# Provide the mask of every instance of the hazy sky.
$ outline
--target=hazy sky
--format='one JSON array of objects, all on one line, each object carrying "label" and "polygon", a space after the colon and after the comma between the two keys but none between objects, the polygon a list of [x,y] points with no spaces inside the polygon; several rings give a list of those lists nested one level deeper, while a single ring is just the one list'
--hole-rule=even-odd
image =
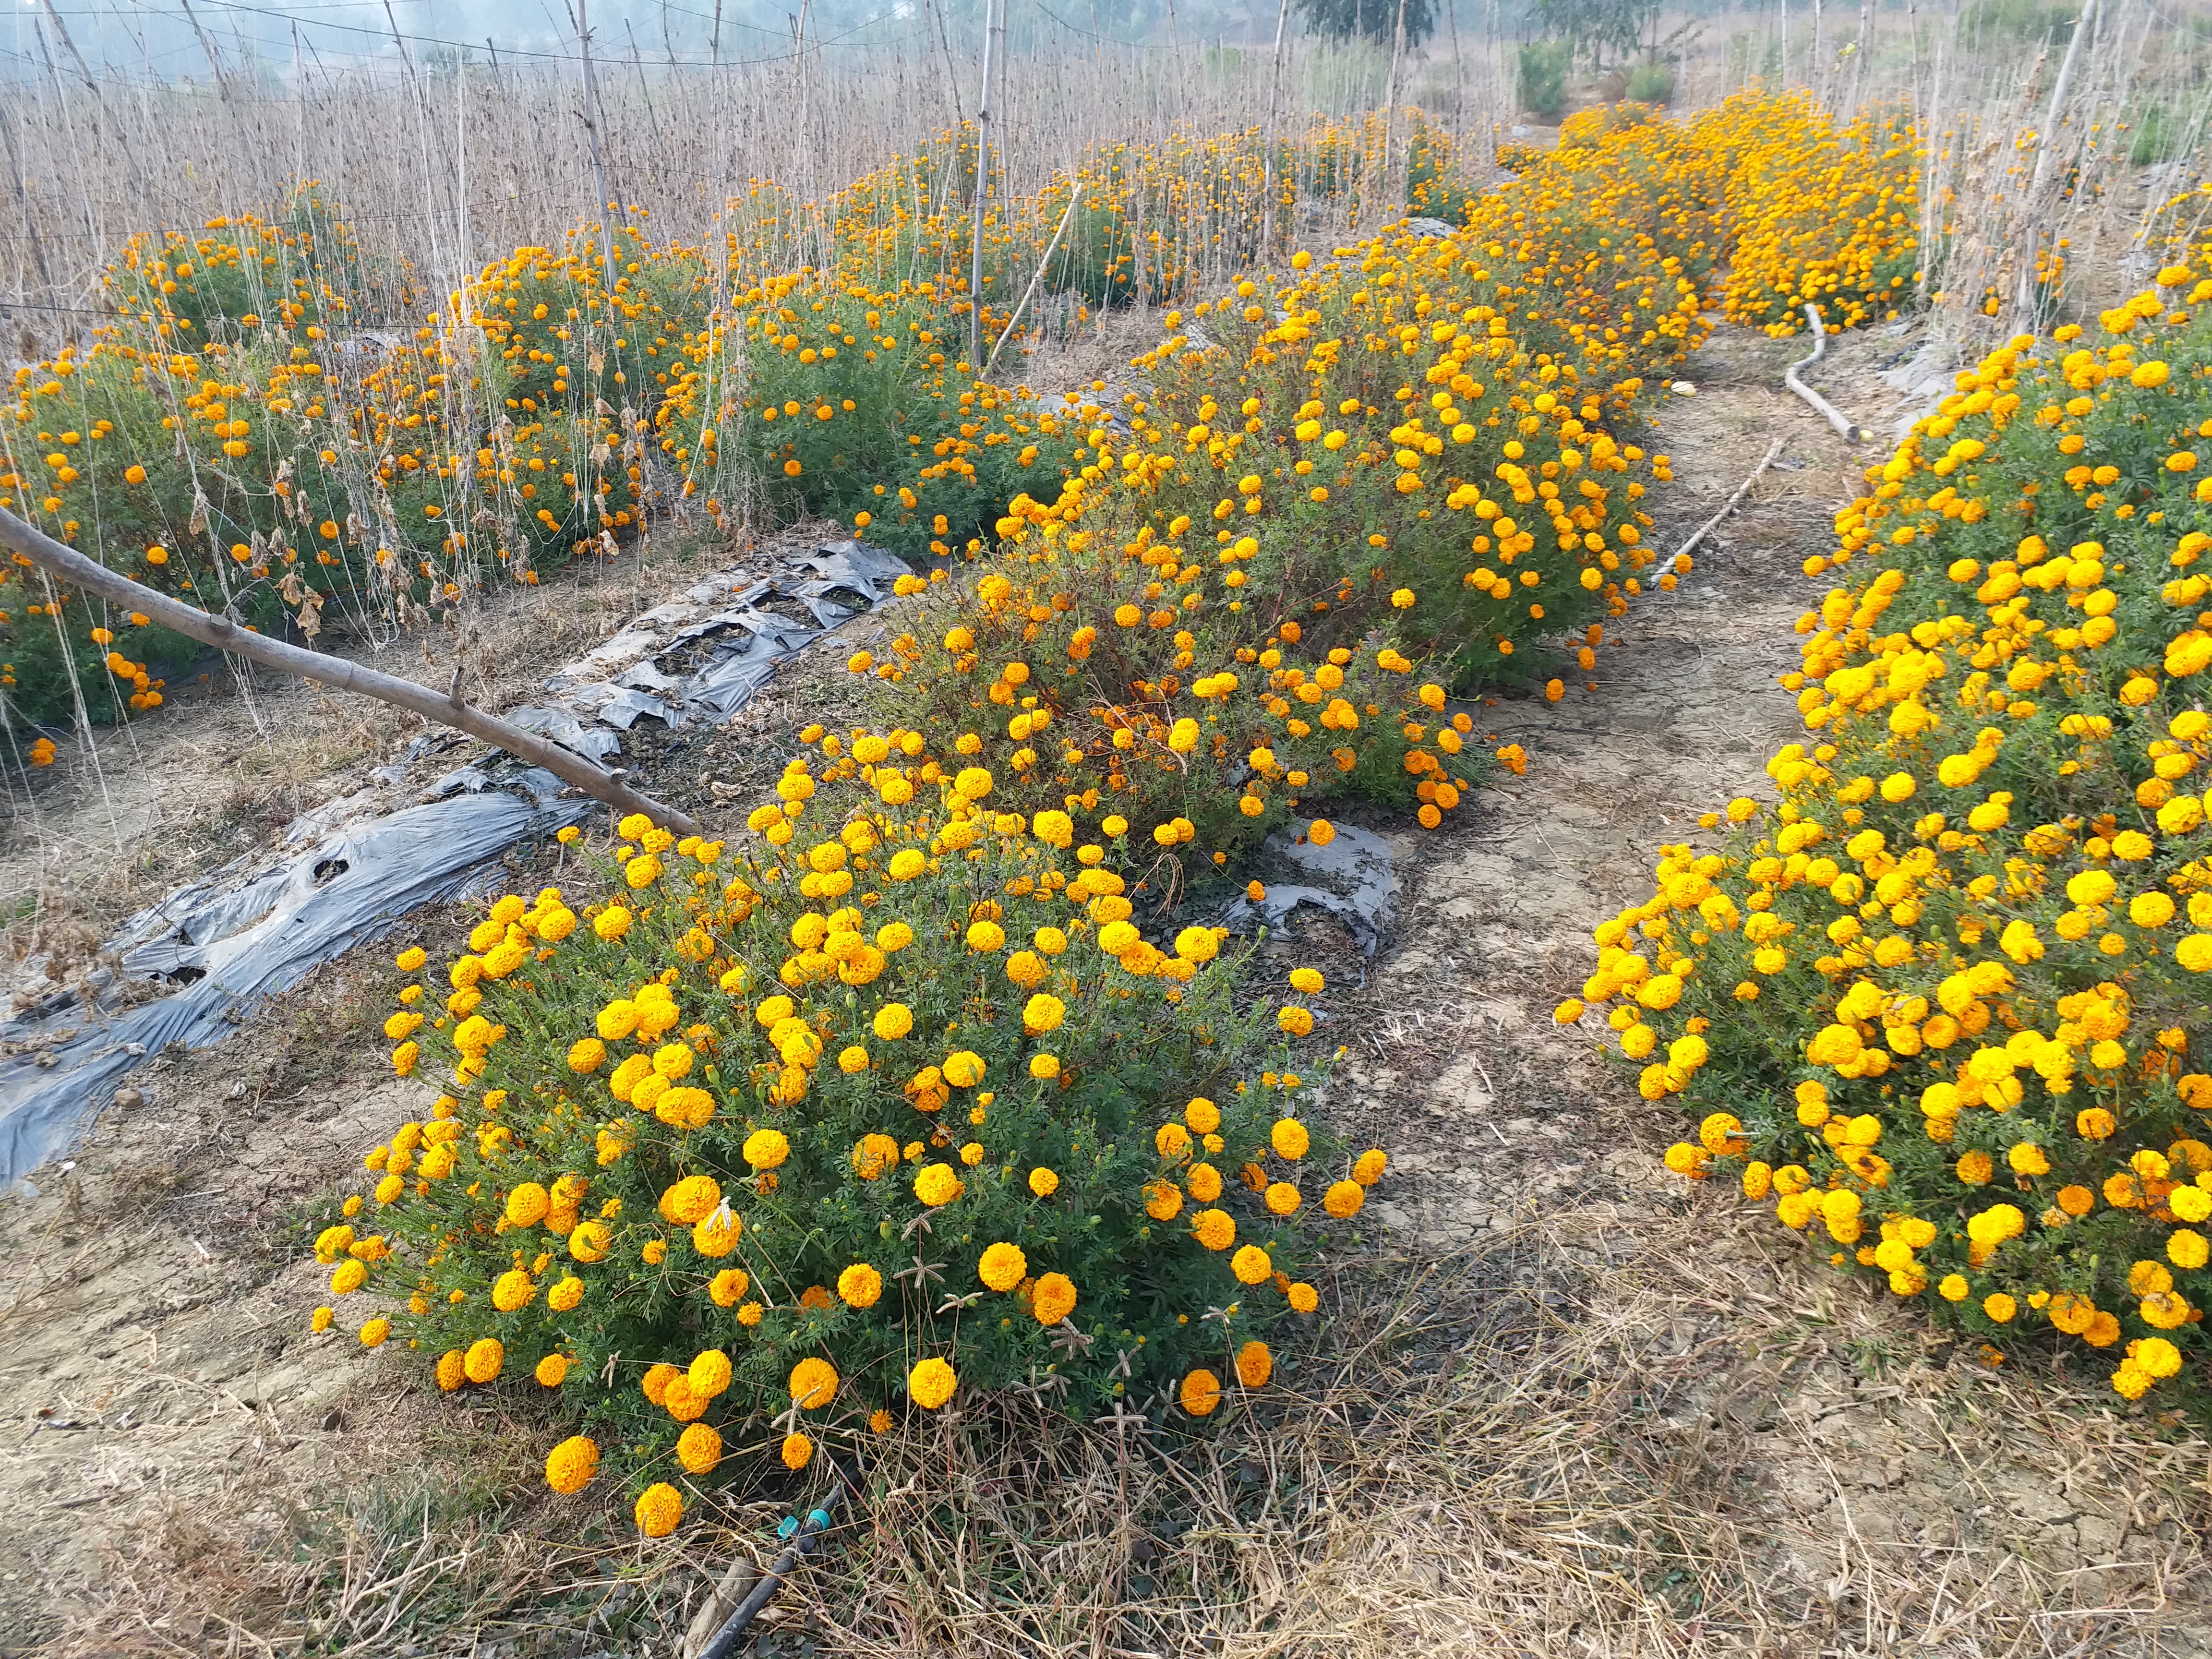
[{"label": "hazy sky", "polygon": [[[367,61],[398,64],[395,26],[419,66],[457,56],[568,61],[575,50],[569,0],[0,0],[12,15],[0,36],[8,75],[76,78],[70,44],[94,73],[132,79],[206,79],[210,41],[228,72],[291,76],[296,49],[307,72]],[[653,64],[706,64],[715,57],[716,0],[587,0],[595,56]],[[1064,27],[1128,41],[1164,33],[1165,0],[1010,0],[1010,27],[1017,36]],[[828,50],[862,40],[924,50],[922,0],[809,0],[808,36]],[[718,52],[723,63],[788,53],[799,0],[721,0]],[[1260,0],[1179,0],[1175,8],[1182,40],[1273,30],[1274,7]],[[957,52],[971,33],[980,0],[943,0]]]}]

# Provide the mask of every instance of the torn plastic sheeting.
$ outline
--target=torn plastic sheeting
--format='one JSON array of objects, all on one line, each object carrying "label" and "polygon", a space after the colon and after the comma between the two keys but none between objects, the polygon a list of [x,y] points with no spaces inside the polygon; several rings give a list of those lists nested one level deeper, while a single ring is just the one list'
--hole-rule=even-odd
[{"label": "torn plastic sheeting", "polygon": [[776,665],[818,635],[818,632],[787,625],[778,629],[753,635],[741,647],[719,655],[684,684],[685,706],[703,708],[726,720],[740,710],[772,676]]},{"label": "torn plastic sheeting", "polygon": [[838,603],[830,597],[833,593],[854,592],[846,582],[823,580],[801,584],[796,591],[796,596],[824,629],[834,628],[866,607],[856,607]]},{"label": "torn plastic sheeting", "polygon": [[1268,837],[1261,851],[1285,860],[1319,879],[1319,884],[1265,883],[1265,897],[1256,904],[1248,898],[1237,899],[1224,914],[1224,922],[1234,929],[1257,921],[1272,929],[1285,927],[1297,908],[1310,904],[1339,918],[1347,927],[1364,954],[1371,957],[1394,927],[1400,884],[1391,865],[1389,844],[1379,836],[1358,828],[1342,826],[1325,848],[1304,840],[1291,841],[1279,834]]},{"label": "torn plastic sheeting", "polygon": [[825,546],[800,561],[832,585],[846,587],[866,597],[871,605],[879,602],[900,576],[911,574],[910,567],[896,555],[855,540]]},{"label": "torn plastic sheeting", "polygon": [[[529,797],[499,789],[419,805],[333,830],[276,867],[249,873],[240,866],[179,891],[131,921],[106,948],[120,956],[123,978],[179,980],[180,988],[162,999],[113,1013],[46,1050],[57,1062],[41,1068],[29,1054],[0,1059],[0,1186],[9,1185],[63,1150],[130,1069],[173,1042],[206,1047],[228,1032],[234,1010],[298,985],[314,967],[388,931],[417,907],[452,898],[514,841],[581,821],[592,803],[556,799],[559,781],[547,774],[523,782]],[[23,1018],[0,1024],[0,1042],[34,1041],[60,1023],[87,1018],[75,995],[59,992]]]},{"label": "torn plastic sheeting", "polygon": [[513,723],[598,762],[620,753],[620,738],[610,729],[586,726],[575,713],[565,708],[526,705],[509,710],[505,717]]},{"label": "torn plastic sheeting", "polygon": [[648,692],[605,683],[581,687],[568,695],[568,702],[576,708],[590,709],[599,721],[624,731],[631,730],[640,718],[653,718],[672,727],[682,724],[682,713],[665,700]]}]

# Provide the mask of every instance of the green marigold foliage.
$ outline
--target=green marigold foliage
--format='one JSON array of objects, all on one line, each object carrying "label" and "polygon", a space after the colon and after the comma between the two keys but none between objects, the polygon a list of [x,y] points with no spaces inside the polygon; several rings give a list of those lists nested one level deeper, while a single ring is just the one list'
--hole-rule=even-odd
[{"label": "green marigold foliage", "polygon": [[1788,677],[1815,742],[1786,747],[1770,765],[1780,805],[1733,802],[1717,848],[1666,848],[1654,897],[1602,925],[1588,1001],[1606,1004],[1646,1097],[1702,1115],[1699,1138],[1669,1152],[1669,1167],[1697,1177],[1723,1164],[1786,1224],[1819,1238],[1832,1260],[1992,1340],[2055,1329],[2099,1349],[2126,1398],[2176,1376],[2194,1393],[2212,1215],[2212,1081],[2203,1060],[2212,960],[2212,842],[2201,790],[2212,746],[2212,610],[2203,565],[2212,544],[2212,486],[2201,465],[2212,434],[2212,284],[2176,265],[2154,290],[2104,316],[2102,343],[2015,341],[1966,374],[1838,518],[1838,564],[1876,568],[1803,619],[1805,672]]}]

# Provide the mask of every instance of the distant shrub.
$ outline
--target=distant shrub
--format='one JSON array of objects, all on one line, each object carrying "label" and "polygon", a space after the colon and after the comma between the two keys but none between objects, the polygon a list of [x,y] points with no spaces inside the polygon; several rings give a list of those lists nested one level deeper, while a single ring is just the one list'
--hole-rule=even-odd
[{"label": "distant shrub", "polygon": [[1526,43],[1519,47],[1518,60],[1522,107],[1541,117],[1557,117],[1566,106],[1566,84],[1571,58],[1572,47],[1566,42],[1547,40]]}]

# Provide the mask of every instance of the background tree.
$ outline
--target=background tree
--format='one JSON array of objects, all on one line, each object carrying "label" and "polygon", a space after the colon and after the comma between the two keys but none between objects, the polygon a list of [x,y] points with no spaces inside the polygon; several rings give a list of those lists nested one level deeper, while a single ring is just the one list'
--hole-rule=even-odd
[{"label": "background tree", "polygon": [[1575,51],[1589,52],[1594,66],[1601,67],[1608,50],[1624,58],[1643,44],[1660,13],[1659,0],[1535,0],[1533,13],[1547,32],[1567,41]]},{"label": "background tree", "polygon": [[[1339,43],[1362,36],[1388,49],[1392,46],[1397,21],[1397,0],[1295,0],[1294,8],[1309,32]],[[1433,33],[1437,21],[1432,0],[1405,0],[1405,44],[1408,49],[1416,48]]]}]

